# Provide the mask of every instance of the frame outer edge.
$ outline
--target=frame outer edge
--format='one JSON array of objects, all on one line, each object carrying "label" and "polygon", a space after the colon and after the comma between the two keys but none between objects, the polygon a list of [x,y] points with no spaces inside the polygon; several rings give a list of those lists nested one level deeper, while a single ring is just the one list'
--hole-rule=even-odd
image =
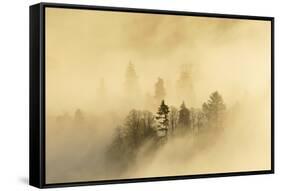
[{"label": "frame outer edge", "polygon": [[[39,113],[38,118],[39,122],[37,127],[30,125],[30,132],[37,128],[38,131],[37,136],[41,138],[37,142],[40,148],[34,152],[39,159],[37,162],[39,163],[38,168],[36,170],[36,174],[39,178],[38,182],[29,184],[41,188],[51,188],[75,186],[81,186],[105,184],[128,183],[155,181],[161,181],[176,180],[200,178],[225,177],[236,176],[266,174],[270,174],[274,173],[274,17],[240,15],[233,15],[213,13],[205,13],[181,11],[159,10],[135,8],[111,7],[69,4],[51,3],[40,3],[30,7],[31,9],[36,6],[39,11],[39,13],[36,24],[38,28],[37,32],[39,36],[38,45],[39,46],[38,51],[31,47],[30,50],[30,58],[35,54],[38,58],[38,62],[30,61],[30,86],[35,84],[39,86],[35,90],[30,88],[30,103],[35,103],[31,99],[31,95],[38,95],[38,107],[36,107]],[[239,19],[260,20],[271,21],[271,170],[263,170],[240,172],[217,173],[211,174],[186,175],[182,176],[158,177],[144,178],[112,180],[81,182],[71,182],[48,184],[46,183],[45,148],[45,73],[45,10],[47,7],[56,8],[80,9],[93,10],[135,13],[153,14],[176,15],[220,18]],[[31,70],[37,65],[39,65],[38,71],[39,77],[37,78],[32,78],[32,74],[35,75]],[[30,44],[35,39],[30,32]],[[30,111],[30,121],[33,120],[34,113]],[[30,163],[30,167],[34,168],[34,165]],[[32,140],[36,137],[30,136],[31,140]],[[35,155],[30,152],[30,157]],[[30,22],[30,31],[32,27]],[[38,81],[38,84],[37,83],[32,81]],[[32,148],[31,143],[29,148]]]}]

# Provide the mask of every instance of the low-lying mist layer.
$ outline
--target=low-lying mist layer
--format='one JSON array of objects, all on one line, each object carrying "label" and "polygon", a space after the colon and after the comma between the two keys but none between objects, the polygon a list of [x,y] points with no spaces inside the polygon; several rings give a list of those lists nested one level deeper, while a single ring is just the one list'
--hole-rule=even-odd
[{"label": "low-lying mist layer", "polygon": [[[270,168],[270,129],[266,130],[262,122],[267,120],[268,114],[264,111],[264,107],[256,104],[258,100],[250,100],[227,108],[218,92],[214,92],[206,103],[200,108],[187,108],[183,102],[180,107],[166,105],[164,101],[160,104],[157,112],[153,113],[147,110],[131,110],[124,116],[108,112],[98,115],[88,115],[79,109],[72,115],[66,114],[54,117],[49,116],[47,126],[47,178],[47,182],[66,182],[94,180],[151,177],[196,174],[258,170],[265,170]],[[249,117],[249,113],[254,114],[254,118]]]}]

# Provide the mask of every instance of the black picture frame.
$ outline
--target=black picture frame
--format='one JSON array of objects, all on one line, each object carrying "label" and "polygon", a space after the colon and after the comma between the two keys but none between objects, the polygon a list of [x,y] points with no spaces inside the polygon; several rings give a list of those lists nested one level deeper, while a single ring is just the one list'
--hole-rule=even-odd
[{"label": "black picture frame", "polygon": [[[130,8],[110,7],[68,4],[46,3],[40,3],[35,5],[30,6],[30,130],[29,128],[30,136],[29,142],[30,148],[29,159],[29,184],[39,188],[47,188],[73,186],[95,185],[102,184],[124,183],[171,180],[200,178],[221,177],[265,174],[270,174],[274,173],[274,17],[239,15],[208,13],[187,12],[179,11],[143,9]],[[175,176],[155,177],[147,178],[127,179],[113,180],[93,181],[64,183],[46,184],[45,179],[45,96],[45,9],[49,7],[58,8],[109,11],[158,14],[169,15],[177,15],[203,17],[226,18],[236,19],[257,20],[271,21],[271,169],[259,171],[235,172],[204,174],[193,175]]]}]

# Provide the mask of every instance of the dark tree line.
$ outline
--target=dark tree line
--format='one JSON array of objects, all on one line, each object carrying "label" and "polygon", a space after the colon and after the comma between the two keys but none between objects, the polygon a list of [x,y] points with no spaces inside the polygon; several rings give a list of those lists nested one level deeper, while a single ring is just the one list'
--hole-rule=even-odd
[{"label": "dark tree line", "polygon": [[184,102],[180,105],[179,109],[173,106],[169,106],[162,100],[157,112],[154,116],[152,112],[148,111],[131,110],[125,120],[123,125],[117,128],[114,137],[113,141],[109,147],[107,155],[110,160],[118,161],[117,167],[121,171],[133,163],[137,153],[142,146],[149,143],[149,152],[156,151],[158,147],[167,142],[169,137],[173,138],[173,136],[187,134],[198,133],[205,129],[209,129],[209,130],[222,128],[224,112],[226,108],[221,95],[217,92],[213,92],[210,96],[209,100],[202,105],[202,109],[187,108]]}]

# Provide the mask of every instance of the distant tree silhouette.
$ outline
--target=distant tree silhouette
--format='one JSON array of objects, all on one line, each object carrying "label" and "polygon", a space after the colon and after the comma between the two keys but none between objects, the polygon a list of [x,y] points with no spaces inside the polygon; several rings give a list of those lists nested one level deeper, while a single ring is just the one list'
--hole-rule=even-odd
[{"label": "distant tree silhouette", "polygon": [[80,123],[84,121],[84,117],[82,112],[81,109],[77,109],[75,112],[74,116],[74,120],[76,123]]},{"label": "distant tree silhouette", "polygon": [[154,96],[157,101],[163,100],[164,99],[166,95],[166,91],[164,87],[164,82],[162,78],[158,78],[158,80],[155,85],[155,94]]},{"label": "distant tree silhouette", "polygon": [[190,112],[186,107],[184,101],[180,107],[179,114],[179,118],[178,122],[179,126],[185,128],[189,128],[190,126]]},{"label": "distant tree silhouette", "polygon": [[177,89],[178,95],[180,99],[185,99],[183,98],[189,97],[190,100],[193,96],[193,94],[192,79],[190,73],[190,67],[188,71],[188,68],[186,64],[184,65],[182,65],[181,68],[179,76],[179,79],[177,81]]},{"label": "distant tree silhouette", "polygon": [[179,113],[177,108],[173,106],[170,107],[169,120],[170,124],[171,134],[173,134],[178,124]]},{"label": "distant tree silhouette", "polygon": [[208,99],[207,103],[203,103],[202,108],[203,112],[207,118],[210,125],[213,126],[217,127],[221,126],[223,115],[226,108],[222,96],[216,91],[211,94],[209,100]]},{"label": "distant tree silhouette", "polygon": [[129,96],[137,96],[139,93],[140,89],[139,88],[138,79],[137,72],[136,74],[135,68],[131,61],[130,61],[126,70],[125,80],[125,84],[126,92]]}]

